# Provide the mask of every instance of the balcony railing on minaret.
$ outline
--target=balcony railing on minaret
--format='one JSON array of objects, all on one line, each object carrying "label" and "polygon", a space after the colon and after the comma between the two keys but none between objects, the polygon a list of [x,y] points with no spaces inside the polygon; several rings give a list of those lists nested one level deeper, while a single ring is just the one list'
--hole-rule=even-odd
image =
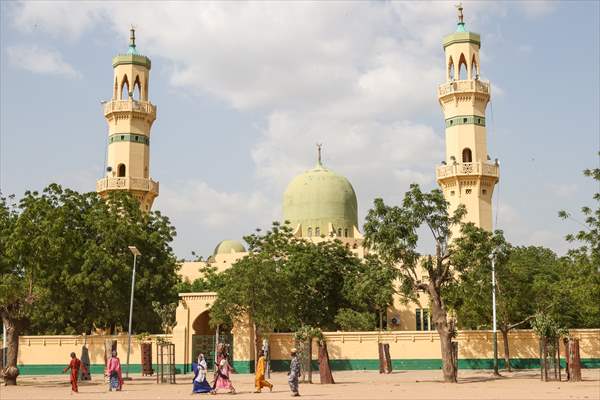
[{"label": "balcony railing on minaret", "polygon": [[154,119],[156,118],[156,106],[149,102],[145,101],[141,101],[131,99],[127,100],[111,100],[104,103],[104,115],[107,116],[115,112],[133,112],[147,114]]},{"label": "balcony railing on minaret", "polygon": [[457,163],[452,165],[443,165],[436,168],[436,179],[441,179],[458,176],[488,176],[498,178],[499,176],[499,165],[494,163],[478,162],[465,162],[461,163]]}]

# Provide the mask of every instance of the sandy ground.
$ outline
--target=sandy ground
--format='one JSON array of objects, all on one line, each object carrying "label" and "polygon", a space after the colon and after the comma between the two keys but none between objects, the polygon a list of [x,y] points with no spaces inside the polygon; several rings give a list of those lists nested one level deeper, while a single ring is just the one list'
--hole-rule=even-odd
[{"label": "sandy ground", "polygon": [[[504,373],[502,378],[493,378],[489,371],[460,371],[458,384],[447,384],[440,382],[441,371],[398,371],[388,375],[381,375],[373,371],[347,371],[334,373],[335,385],[300,384],[301,397],[319,399],[468,399],[545,399],[600,399],[600,369],[594,370],[583,370],[584,381],[579,383],[559,382],[540,382],[538,371],[522,371],[511,373]],[[58,376],[26,376],[19,379],[19,387],[0,387],[0,400],[17,399],[31,400],[40,399],[210,399],[229,398],[270,400],[291,398],[285,373],[273,373],[271,381],[275,386],[272,394],[267,390],[259,394],[253,394],[253,375],[243,374],[233,376],[233,382],[238,392],[236,395],[224,394],[213,396],[206,394],[191,395],[191,375],[177,375],[177,385],[158,384],[150,377],[133,376],[133,380],[126,383],[122,392],[108,392],[101,375],[94,375],[91,382],[80,383],[80,394],[71,395],[68,375]],[[314,374],[314,381],[319,382],[318,374]]]}]

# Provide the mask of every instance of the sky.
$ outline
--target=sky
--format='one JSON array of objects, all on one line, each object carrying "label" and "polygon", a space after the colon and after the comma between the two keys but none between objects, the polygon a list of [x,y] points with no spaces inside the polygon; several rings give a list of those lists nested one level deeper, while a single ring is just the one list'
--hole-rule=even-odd
[{"label": "sky", "polygon": [[[376,197],[397,205],[413,181],[429,190],[436,187],[434,170],[444,157],[444,119],[436,97],[437,86],[445,81],[442,37],[456,30],[455,2],[92,2],[35,2],[1,2],[0,12],[0,192],[20,196],[27,190],[39,190],[53,182],[81,191],[95,191],[95,181],[104,174],[108,130],[99,102],[112,97],[112,56],[126,52],[130,25],[136,26],[137,50],[153,60],[148,95],[159,111],[151,132],[151,178],[160,182],[160,194],[153,206],[169,217],[178,231],[173,247],[179,258],[191,258],[191,251],[207,256],[222,239],[238,239],[281,218],[282,194],[291,178],[316,164],[315,143],[323,143],[323,164],[351,180],[358,197],[360,225]],[[595,1],[537,1],[481,2],[463,1],[466,29],[482,34],[480,77],[492,83],[492,98],[487,110],[488,153],[501,161],[501,179],[494,193],[494,219],[513,245],[546,245],[562,255],[570,246],[563,236],[581,228],[579,208],[592,204],[593,183],[581,170],[600,165],[600,3]],[[575,220],[561,221],[556,214],[562,208],[572,213]],[[430,251],[431,240],[423,239],[422,251]]]}]

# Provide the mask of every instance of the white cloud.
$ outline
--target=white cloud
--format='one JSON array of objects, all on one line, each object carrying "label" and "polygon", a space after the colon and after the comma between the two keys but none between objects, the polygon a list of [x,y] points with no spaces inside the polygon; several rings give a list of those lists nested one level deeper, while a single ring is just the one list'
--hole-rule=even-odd
[{"label": "white cloud", "polygon": [[530,0],[526,1],[523,0],[515,2],[519,10],[526,16],[532,19],[543,17],[555,11],[558,6],[559,1],[555,0]]},{"label": "white cloud", "polygon": [[[442,117],[436,97],[436,87],[443,79],[442,37],[454,30],[456,18],[453,3],[399,2],[150,2],[82,2],[27,2],[11,7],[15,27],[26,32],[40,31],[74,40],[87,30],[111,27],[126,47],[129,24],[134,23],[138,29],[138,49],[153,58],[155,67],[169,69],[172,85],[189,94],[211,94],[238,111],[256,113],[264,123],[251,150],[259,192],[243,193],[217,191],[202,181],[163,183],[157,204],[175,221],[181,236],[205,237],[212,241],[229,232],[246,233],[258,224],[268,224],[279,216],[281,195],[286,183],[295,174],[314,165],[314,143],[323,142],[325,164],[349,178],[357,191],[361,213],[371,205],[374,196],[398,199],[411,182],[434,184],[434,167],[443,159]],[[469,2],[465,11],[468,26],[486,25],[486,14],[505,14],[505,5]],[[422,123],[423,115],[439,115],[439,131]],[[502,90],[494,85],[494,94],[501,94]]]},{"label": "white cloud", "polygon": [[7,47],[6,51],[10,64],[15,67],[23,69],[36,74],[55,75],[63,76],[71,78],[80,78],[81,74],[68,63],[63,60],[61,54],[55,50],[42,48],[35,46],[21,46],[15,46]]},{"label": "white cloud", "polygon": [[554,195],[564,198],[569,198],[573,197],[573,195],[577,193],[578,189],[577,184],[571,183],[573,184],[565,183],[556,183],[552,184],[547,184],[547,189]]}]

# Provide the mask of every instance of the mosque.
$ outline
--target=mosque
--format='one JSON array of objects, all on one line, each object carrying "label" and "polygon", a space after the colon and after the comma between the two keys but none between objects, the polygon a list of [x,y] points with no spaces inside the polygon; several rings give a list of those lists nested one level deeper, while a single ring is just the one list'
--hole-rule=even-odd
[{"label": "mosque", "polygon": [[[444,114],[446,154],[443,162],[435,168],[436,178],[452,211],[461,203],[467,207],[466,220],[488,230],[492,230],[492,194],[499,177],[498,161],[492,162],[487,150],[486,135],[486,108],[490,98],[490,83],[480,79],[480,35],[466,30],[461,6],[456,31],[443,38],[445,81],[437,89],[438,100]],[[135,41],[135,32],[132,28],[128,52],[113,58],[114,82],[112,99],[104,104],[104,114],[109,126],[108,153],[106,175],[97,181],[97,192],[103,196],[114,190],[130,191],[139,200],[143,210],[150,210],[154,200],[159,194],[159,183],[149,178],[150,130],[156,115],[156,106],[149,101],[148,85],[151,60],[138,52]],[[316,165],[292,179],[283,194],[283,220],[289,221],[295,236],[314,242],[338,239],[359,257],[364,257],[367,250],[364,246],[358,218],[358,204],[355,189],[346,178],[322,164],[319,145]],[[212,346],[216,333],[222,340],[233,341],[233,360],[253,360],[250,343],[253,339],[248,325],[235,326],[230,333],[217,332],[208,325],[211,304],[216,300],[216,292],[199,293],[181,293],[177,313],[177,324],[173,333],[173,340],[177,348],[177,363],[187,364],[203,348]],[[427,295],[421,295],[419,304],[404,304],[398,297],[387,311],[385,320],[386,330],[424,331],[434,330],[430,318]],[[192,281],[200,276],[199,268],[208,264],[222,272],[247,254],[244,244],[236,240],[223,240],[217,244],[212,255],[206,262],[183,262],[180,272],[182,278]]]}]

